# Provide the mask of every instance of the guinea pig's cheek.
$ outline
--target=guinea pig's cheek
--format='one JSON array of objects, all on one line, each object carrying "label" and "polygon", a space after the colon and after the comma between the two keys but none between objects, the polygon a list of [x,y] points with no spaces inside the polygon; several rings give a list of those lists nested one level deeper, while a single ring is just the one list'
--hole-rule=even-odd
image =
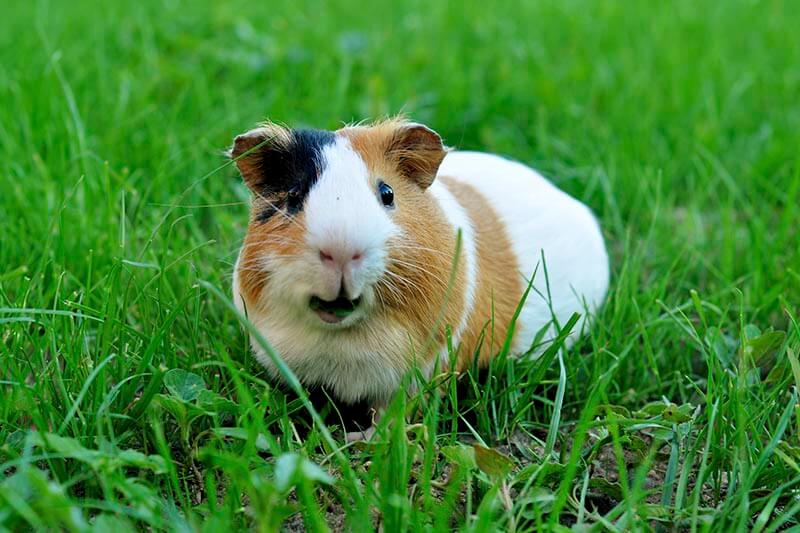
[{"label": "guinea pig's cheek", "polygon": [[314,279],[313,273],[310,273],[305,262],[297,259],[277,256],[272,258],[268,263],[270,271],[267,297],[272,305],[284,307],[288,306],[299,307],[301,300],[306,300],[311,290]]}]

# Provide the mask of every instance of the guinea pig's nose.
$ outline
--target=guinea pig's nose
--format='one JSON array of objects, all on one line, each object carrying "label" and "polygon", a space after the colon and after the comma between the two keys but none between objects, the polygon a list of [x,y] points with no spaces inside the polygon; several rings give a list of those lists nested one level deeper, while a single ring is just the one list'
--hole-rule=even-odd
[{"label": "guinea pig's nose", "polygon": [[323,264],[333,265],[337,265],[343,268],[352,262],[358,262],[363,256],[363,252],[356,250],[349,250],[329,248],[325,248],[319,250],[319,257]]}]

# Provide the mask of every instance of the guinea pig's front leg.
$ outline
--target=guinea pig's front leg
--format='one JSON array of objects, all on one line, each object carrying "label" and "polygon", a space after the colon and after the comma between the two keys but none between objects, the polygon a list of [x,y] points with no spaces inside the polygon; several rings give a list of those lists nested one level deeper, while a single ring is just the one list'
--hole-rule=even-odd
[{"label": "guinea pig's front leg", "polygon": [[359,431],[353,431],[345,433],[345,439],[348,443],[371,440],[376,430],[377,423],[379,422],[383,412],[383,406],[377,406],[370,409],[371,413],[371,423],[369,427]]}]

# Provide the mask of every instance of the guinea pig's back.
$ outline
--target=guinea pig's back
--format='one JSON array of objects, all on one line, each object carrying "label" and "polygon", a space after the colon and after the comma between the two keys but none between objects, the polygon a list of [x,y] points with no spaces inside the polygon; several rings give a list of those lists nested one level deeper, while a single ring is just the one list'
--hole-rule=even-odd
[{"label": "guinea pig's back", "polygon": [[[539,174],[525,165],[492,154],[453,151],[446,156],[437,175],[467,184],[485,197],[504,226],[524,284],[534,275],[534,289],[530,293],[518,321],[514,344],[517,351],[527,351],[539,330],[549,322],[554,314],[560,324],[564,324],[575,311],[584,316],[601,305],[608,287],[609,273],[607,253],[597,220],[586,206],[557,188]],[[476,239],[492,239],[492,235],[482,235],[477,231]],[[547,283],[542,266],[542,254],[547,268]],[[583,327],[583,319],[572,332],[580,332]],[[550,303],[546,302],[549,285]]]}]

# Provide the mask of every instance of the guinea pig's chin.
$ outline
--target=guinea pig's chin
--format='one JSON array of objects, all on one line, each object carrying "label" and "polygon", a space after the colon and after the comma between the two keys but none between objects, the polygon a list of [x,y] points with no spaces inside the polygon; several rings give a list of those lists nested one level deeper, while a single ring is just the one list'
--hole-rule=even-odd
[{"label": "guinea pig's chin", "polygon": [[322,318],[315,312],[311,311],[309,318],[313,326],[313,327],[329,331],[334,331],[349,330],[358,327],[364,323],[368,315],[362,310],[357,310],[337,322],[329,322]]}]

